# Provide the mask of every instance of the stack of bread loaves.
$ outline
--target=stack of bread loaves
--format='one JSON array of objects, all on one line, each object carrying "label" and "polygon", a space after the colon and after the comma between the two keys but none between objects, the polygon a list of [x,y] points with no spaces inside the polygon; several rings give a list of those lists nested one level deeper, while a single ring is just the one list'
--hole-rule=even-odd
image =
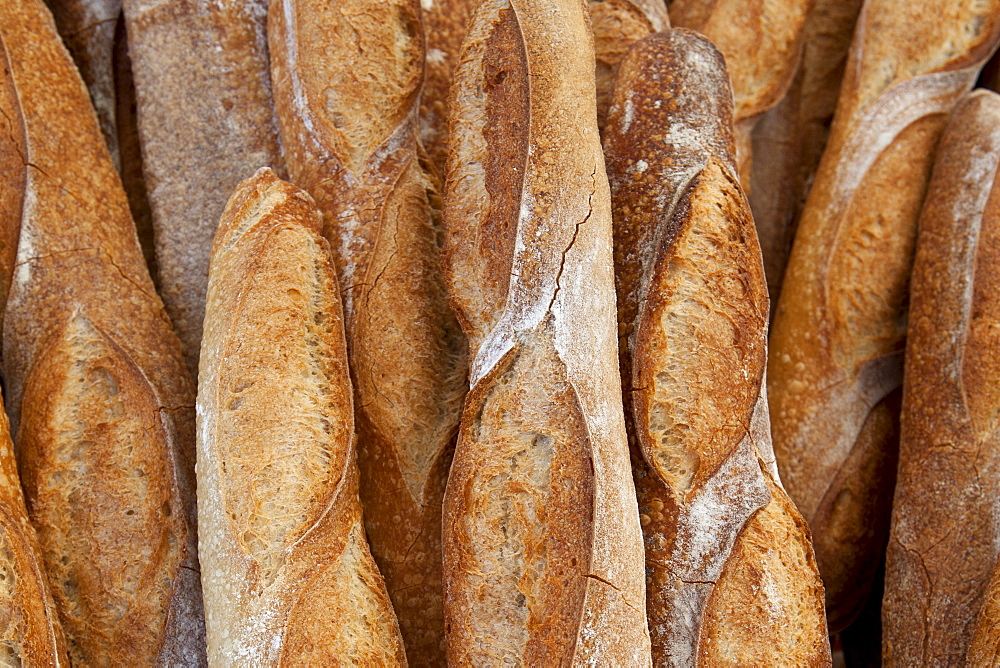
[{"label": "stack of bread loaves", "polygon": [[999,0],[21,0],[0,0],[0,454],[0,665],[51,666],[919,666],[1000,666],[1000,96],[971,88],[1000,42]]}]

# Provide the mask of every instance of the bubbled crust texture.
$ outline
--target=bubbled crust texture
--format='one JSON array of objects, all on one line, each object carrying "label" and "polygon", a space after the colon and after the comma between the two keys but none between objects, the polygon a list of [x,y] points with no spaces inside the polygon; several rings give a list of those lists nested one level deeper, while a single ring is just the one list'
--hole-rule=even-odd
[{"label": "bubbled crust texture", "polygon": [[1000,191],[997,174],[1000,157],[1000,96],[982,90],[968,97],[954,112],[942,138],[921,217],[911,290],[898,481],[894,497],[892,530],[887,557],[886,592],[883,607],[884,664],[895,666],[960,664],[968,649],[977,615],[1000,545],[1000,436],[997,418],[1000,396],[995,380],[1000,373],[998,280],[993,269],[1000,258]]},{"label": "bubbled crust texture", "polygon": [[194,441],[193,386],[183,364],[180,347],[145,269],[126,202],[84,87],[43,6],[36,0],[20,0],[0,4],[0,36],[8,54],[24,127],[27,176],[16,268],[4,321],[4,374],[10,394],[9,409],[16,427],[22,480],[73,663],[98,665],[136,662],[196,665],[204,660],[204,639],[195,544],[192,466]]},{"label": "bubbled crust texture", "polygon": [[29,521],[18,475],[7,419],[0,405],[0,619],[4,627],[0,634],[0,664],[7,666],[35,665],[56,666],[68,665],[64,637],[46,577],[36,534]]},{"label": "bubbled crust texture", "polygon": [[651,36],[633,46],[619,67],[605,139],[614,216],[621,364],[635,476],[647,556],[647,605],[655,665],[829,665],[822,591],[806,525],[779,484],[771,453],[763,386],[768,301],[753,223],[736,177],[733,150],[731,93],[721,56],[709,42],[690,31],[677,29]]},{"label": "bubbled crust texture", "polygon": [[332,259],[321,233],[321,219],[310,196],[277,178],[270,169],[262,169],[236,189],[221,219],[213,250],[199,381],[199,520],[210,661],[217,665],[332,665],[406,665],[394,612],[364,537],[354,452],[354,420],[342,314]]},{"label": "bubbled crust texture", "polygon": [[[947,113],[974,81],[978,69],[995,47],[1000,29],[1000,3],[992,0],[899,3],[877,0],[867,3],[861,13],[828,146],[803,213],[775,317],[768,373],[774,443],[786,487],[813,529],[820,568],[825,577],[831,628],[843,628],[864,601],[886,536],[893,462],[885,457],[882,471],[864,468],[889,448],[892,431],[883,419],[873,419],[901,381],[903,343],[906,326],[906,296],[916,234],[916,224],[936,145]],[[865,526],[878,528],[860,541],[850,538]]]},{"label": "bubbled crust texture", "polygon": [[452,116],[445,217],[447,272],[453,300],[471,344],[471,385],[445,501],[445,588],[449,662],[458,665],[492,665],[504,662],[527,665],[649,665],[651,656],[645,618],[641,535],[629,473],[615,353],[609,194],[595,120],[595,87],[587,4],[576,0],[488,0],[476,8],[450,100]]},{"label": "bubbled crust texture", "polygon": [[333,250],[345,302],[346,330],[354,385],[362,497],[373,554],[386,579],[411,661],[436,665],[444,662],[444,620],[441,577],[441,505],[465,388],[466,360],[463,336],[447,301],[440,263],[438,216],[429,203],[437,195],[417,156],[417,101],[423,67],[423,48],[417,0],[360,0],[333,4],[318,0],[277,0],[272,4],[269,29],[277,109],[292,179],[315,197],[324,220],[324,233]]},{"label": "bubbled crust texture", "polygon": [[123,0],[138,107],[138,120],[146,180],[153,221],[160,293],[183,344],[185,359],[193,375],[197,371],[210,252],[218,220],[234,187],[264,165],[281,171],[282,161],[271,98],[265,29],[267,0]]},{"label": "bubbled crust texture", "polygon": [[672,25],[694,29],[708,37],[719,49],[725,58],[733,87],[734,103],[734,127],[740,179],[746,189],[750,188],[751,134],[759,116],[779,103],[792,81],[799,64],[805,19],[813,0],[673,0],[669,7]]},{"label": "bubbled crust texture", "polygon": [[114,42],[117,21],[121,12],[121,0],[48,0],[47,4],[53,14],[56,26],[65,44],[72,56],[88,89],[103,134],[116,167],[120,166],[116,121],[116,96],[113,66]]},{"label": "bubbled crust texture", "polygon": [[632,43],[651,33],[659,32],[670,26],[665,4],[660,0],[589,0],[595,47],[598,127],[603,131],[608,112],[616,67]]}]

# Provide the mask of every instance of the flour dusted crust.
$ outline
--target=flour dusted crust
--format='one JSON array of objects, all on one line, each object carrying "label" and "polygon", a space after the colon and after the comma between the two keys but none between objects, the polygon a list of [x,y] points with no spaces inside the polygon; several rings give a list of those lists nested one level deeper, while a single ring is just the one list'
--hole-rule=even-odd
[{"label": "flour dusted crust", "polygon": [[585,4],[574,0],[488,0],[479,5],[471,23],[451,97],[452,122],[445,203],[446,271],[452,299],[471,345],[471,383],[445,500],[444,567],[449,663],[491,666],[505,661],[530,665],[650,665],[650,649],[644,609],[643,554],[635,497],[630,480],[616,360],[609,194],[596,124],[591,28]]},{"label": "flour dusted crust", "polygon": [[4,219],[6,237],[19,239],[4,323],[4,372],[28,512],[38,531],[39,544],[73,664],[101,665],[130,663],[199,665],[204,662],[204,634],[194,526],[194,389],[175,336],[145,267],[126,201],[87,94],[44,6],[36,0],[18,0],[0,4],[0,38],[7,55],[18,115],[23,135],[24,191],[20,215]]},{"label": "flour dusted crust", "polygon": [[271,3],[269,31],[276,104],[291,179],[314,197],[323,216],[324,234],[332,248],[345,306],[346,335],[354,385],[359,467],[367,533],[393,602],[411,663],[437,665],[444,662],[444,620],[441,569],[441,505],[466,385],[465,340],[448,303],[441,269],[439,215],[432,204],[440,199],[435,184],[420,160],[418,142],[418,98],[424,70],[424,47],[418,0],[358,0],[339,4],[316,0],[282,0]]},{"label": "flour dusted crust", "polygon": [[395,615],[365,538],[358,490],[352,395],[337,282],[328,246],[320,234],[322,220],[310,196],[263,169],[236,189],[222,218],[213,250],[199,381],[198,420],[199,529],[210,662],[219,665],[392,665],[406,665]]},{"label": "flour dusted crust", "polygon": [[822,596],[808,529],[781,486],[774,468],[763,383],[766,354],[767,296],[753,222],[735,173],[731,92],[721,56],[709,42],[692,31],[677,29],[645,38],[632,47],[619,66],[605,138],[614,217],[621,365],[634,472],[646,547],[647,605],[655,665],[829,665],[830,659]]},{"label": "flour dusted crust", "polygon": [[265,165],[283,173],[282,157],[271,97],[267,56],[266,27],[267,0],[123,0],[138,108],[138,125],[153,223],[158,271],[158,288],[183,345],[185,359],[193,375],[197,371],[210,253],[216,227],[228,198],[237,184]]},{"label": "flour dusted crust", "polygon": [[[821,573],[825,576],[830,624],[835,631],[848,623],[866,597],[887,534],[892,460],[884,457],[893,430],[872,416],[890,402],[902,379],[902,349],[907,321],[906,295],[916,236],[916,225],[936,145],[948,113],[975,80],[978,70],[1000,40],[1000,4],[982,0],[896,3],[882,0],[866,3],[859,20],[830,138],[800,223],[775,316],[768,373],[774,443],[784,483],[813,530]],[[882,457],[881,471],[868,468],[868,463]]]},{"label": "flour dusted crust", "polygon": [[969,649],[977,613],[987,600],[984,596],[1000,544],[997,522],[1000,517],[1000,465],[997,416],[1000,396],[995,380],[1000,372],[997,331],[1000,306],[995,268],[1000,246],[1000,182],[1000,97],[983,89],[967,97],[952,114],[942,138],[921,215],[911,290],[899,464],[886,569],[886,591],[883,604],[883,654],[887,666],[960,664]]}]

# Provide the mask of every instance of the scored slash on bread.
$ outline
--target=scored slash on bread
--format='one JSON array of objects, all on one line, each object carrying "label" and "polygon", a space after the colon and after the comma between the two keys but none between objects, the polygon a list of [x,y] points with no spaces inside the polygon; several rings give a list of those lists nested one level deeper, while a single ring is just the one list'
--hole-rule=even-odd
[{"label": "scored slash on bread", "polygon": [[768,301],[753,221],[735,171],[731,92],[721,55],[709,42],[692,31],[677,29],[650,36],[634,45],[620,63],[604,138],[612,196],[622,378],[633,465],[646,549],[647,605],[655,665],[830,665],[822,589],[806,525],[780,485],[771,449],[764,381]]},{"label": "scored slash on bread", "polygon": [[272,0],[269,22],[270,51],[277,112],[292,181],[312,194],[323,214],[324,234],[332,247],[345,304],[346,334],[354,385],[362,500],[368,536],[397,614],[411,663],[437,665],[444,663],[444,618],[441,567],[441,506],[466,384],[466,350],[461,330],[448,304],[441,269],[436,185],[420,162],[418,141],[418,98],[425,64],[419,0],[354,0],[334,4],[323,0]]},{"label": "scored slash on bread", "polygon": [[368,549],[362,522],[355,451],[353,401],[339,292],[329,247],[321,235],[321,217],[310,196],[263,168],[234,191],[220,222],[212,255],[198,393],[198,476],[200,549],[205,597],[209,661],[216,665],[406,665],[402,642],[385,586]]},{"label": "scored slash on bread", "polygon": [[768,376],[774,446],[786,487],[812,528],[817,555],[826,588],[829,624],[834,631],[844,628],[867,597],[887,536],[894,465],[893,446],[907,317],[907,291],[920,206],[924,196],[935,147],[948,112],[975,81],[978,71],[1000,41],[1000,2],[868,0],[861,12],[827,148],[801,218],[774,318]]},{"label": "scored slash on bread", "polygon": [[234,187],[264,165],[283,173],[282,159],[270,90],[265,29],[267,0],[123,0],[138,108],[138,125],[154,231],[159,290],[184,349],[185,359],[192,374],[197,372],[210,255],[216,224]]},{"label": "scored slash on bread", "polygon": [[1000,245],[1000,96],[982,89],[968,96],[953,112],[941,140],[920,221],[911,285],[898,471],[887,557],[883,631],[885,665],[960,665],[966,655],[974,625],[1000,544],[995,518],[1000,510],[1000,438],[997,410],[1000,405],[1000,337],[1000,276],[997,272]]},{"label": "scored slash on bread", "polygon": [[641,533],[629,466],[617,369],[609,193],[597,128],[593,41],[585,3],[574,0],[484,0],[474,13],[452,91],[450,141],[444,216],[446,269],[451,298],[471,344],[471,381],[444,503],[444,566],[448,659],[453,665],[650,665],[649,642],[645,616]]},{"label": "scored slash on bread", "polygon": [[184,365],[180,346],[145,268],[126,200],[85,88],[41,0],[12,0],[0,4],[0,35],[10,68],[0,100],[16,102],[13,115],[4,117],[10,128],[22,127],[21,168],[26,172],[21,211],[3,221],[3,238],[20,239],[4,321],[3,368],[28,511],[38,531],[40,547],[66,637],[70,661],[79,665],[160,664],[201,665],[204,661],[204,634],[194,526],[194,387]]},{"label": "scored slash on bread", "polygon": [[68,666],[64,636],[48,583],[35,530],[29,522],[17,469],[9,429],[9,423],[0,403],[0,575],[0,614],[4,627],[0,632],[0,664],[16,666],[27,665]]}]

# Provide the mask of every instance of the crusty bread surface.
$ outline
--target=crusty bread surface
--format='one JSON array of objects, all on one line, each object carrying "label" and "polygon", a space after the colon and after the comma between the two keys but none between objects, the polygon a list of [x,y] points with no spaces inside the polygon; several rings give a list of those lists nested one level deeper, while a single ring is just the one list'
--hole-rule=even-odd
[{"label": "crusty bread surface", "polygon": [[635,479],[646,549],[647,607],[655,665],[830,665],[823,596],[807,526],[781,487],[771,451],[764,383],[768,300],[752,216],[737,179],[732,128],[732,95],[721,54],[705,38],[683,28],[649,36],[633,46],[619,65],[604,142],[612,194],[622,379]]},{"label": "crusty bread surface", "polygon": [[17,114],[23,129],[24,191],[21,215],[3,221],[17,226],[17,257],[4,320],[3,369],[25,495],[64,630],[70,661],[79,665],[198,665],[204,662],[202,609],[196,550],[193,488],[194,388],[183,362],[180,346],[146,270],[123,193],[86,90],[41,0],[13,0],[0,4],[0,37],[8,58]]},{"label": "crusty bread surface", "polygon": [[309,195],[263,168],[236,189],[220,221],[212,255],[198,393],[198,476],[200,553],[203,569],[209,661],[213,665],[328,665],[406,665],[397,623],[380,574],[369,552],[362,522],[354,448],[354,418],[342,313],[332,257],[321,232],[321,217]]},{"label": "crusty bread surface", "polygon": [[451,298],[470,343],[470,386],[445,499],[444,518],[444,567],[448,661],[455,665],[650,665],[650,647],[645,615],[642,538],[630,472],[617,368],[609,190],[597,131],[593,41],[586,3],[576,0],[485,0],[474,13],[452,91],[450,147],[445,197],[446,269]]},{"label": "crusty bread surface", "polygon": [[235,186],[262,166],[270,166],[282,174],[283,167],[270,90],[266,34],[267,0],[123,0],[138,107],[138,127],[142,145],[143,167],[153,219],[159,290],[184,348],[185,359],[192,374],[196,373],[210,254],[215,230],[227,200]]},{"label": "crusty bread surface", "polygon": [[420,160],[418,141],[418,99],[424,68],[424,49],[418,0],[353,0],[339,6],[317,0],[275,0],[270,9],[269,38],[277,110],[292,180],[314,196],[323,215],[324,233],[334,253],[345,307],[346,333],[354,387],[361,492],[368,536],[397,614],[411,664],[440,666],[444,661],[444,619],[441,565],[441,506],[466,384],[465,340],[448,303],[441,271],[439,214],[432,205],[440,196]]},{"label": "crusty bread surface", "polygon": [[907,297],[918,220],[936,146],[947,114],[971,85],[1000,38],[1000,2],[983,0],[915,1],[869,0],[861,11],[827,147],[801,218],[774,319],[767,379],[774,444],[784,484],[811,527],[827,594],[829,624],[835,632],[848,623],[865,599],[886,542],[895,464],[892,454],[897,414],[892,405],[902,377],[902,355],[907,322]]},{"label": "crusty bread surface", "polygon": [[1000,95],[979,89],[956,107],[942,136],[921,216],[911,284],[898,472],[887,557],[886,590],[883,606],[884,666],[959,665],[965,657],[1000,544],[1000,436],[997,416],[1000,411],[1000,280],[995,273],[1000,254]]}]

